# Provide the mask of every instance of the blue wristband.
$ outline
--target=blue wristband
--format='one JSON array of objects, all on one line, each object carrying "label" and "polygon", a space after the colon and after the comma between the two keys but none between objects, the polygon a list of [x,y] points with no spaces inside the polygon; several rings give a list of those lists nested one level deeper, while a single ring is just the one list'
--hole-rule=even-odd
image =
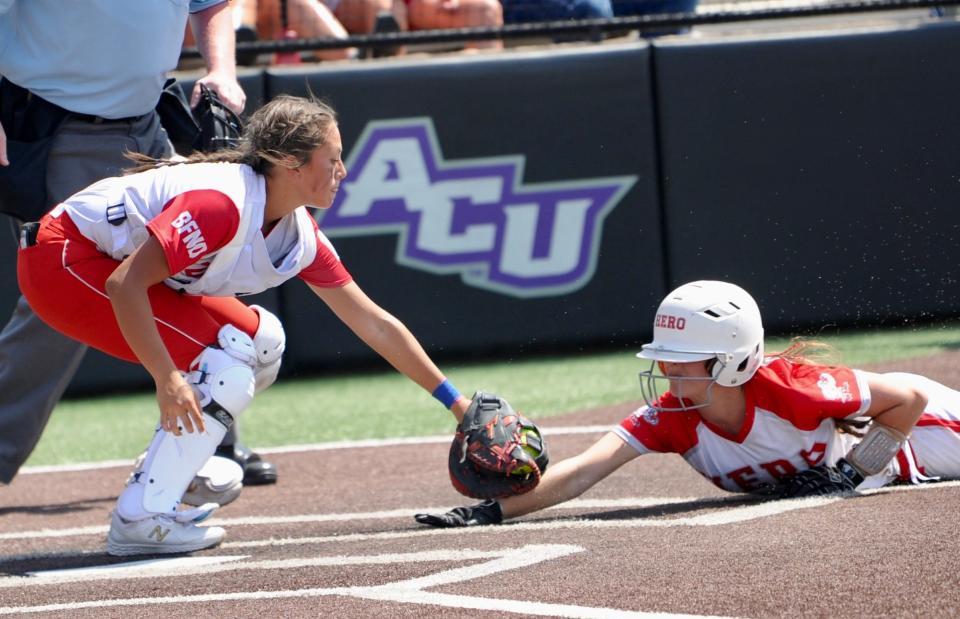
[{"label": "blue wristband", "polygon": [[456,389],[448,379],[444,379],[444,381],[432,392],[432,396],[442,403],[448,410],[460,396],[460,392]]}]

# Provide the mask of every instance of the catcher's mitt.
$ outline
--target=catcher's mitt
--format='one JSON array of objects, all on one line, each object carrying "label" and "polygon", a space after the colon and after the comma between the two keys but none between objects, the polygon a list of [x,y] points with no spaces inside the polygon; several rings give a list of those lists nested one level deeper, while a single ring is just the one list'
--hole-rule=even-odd
[{"label": "catcher's mitt", "polygon": [[485,499],[503,498],[528,492],[536,486],[549,461],[545,443],[539,430],[535,424],[519,414],[503,399],[493,394],[477,392],[457,429],[449,454],[449,471],[452,484],[458,492],[472,498]]}]

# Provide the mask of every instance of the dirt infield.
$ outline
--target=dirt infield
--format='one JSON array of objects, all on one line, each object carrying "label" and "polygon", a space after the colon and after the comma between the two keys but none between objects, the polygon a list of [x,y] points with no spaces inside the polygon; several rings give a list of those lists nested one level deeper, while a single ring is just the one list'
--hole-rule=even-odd
[{"label": "dirt infield", "polygon": [[[444,442],[421,445],[387,444],[377,447],[343,447],[271,455],[282,471],[278,485],[250,488],[212,520],[228,528],[228,540],[219,548],[177,558],[115,559],[103,553],[108,514],[127,471],[120,468],[22,475],[0,492],[0,614],[85,617],[434,617],[477,617],[482,611],[496,616],[645,617],[652,613],[754,617],[812,616],[960,616],[960,560],[952,530],[960,505],[960,484],[949,482],[916,489],[892,488],[855,498],[760,502],[724,492],[707,483],[675,456],[646,456],[635,461],[578,500],[504,526],[457,530],[430,530],[414,523],[412,513],[463,503],[446,479]],[[598,429],[583,426],[615,424],[634,405],[578,412],[544,422],[555,457],[571,456],[599,437]],[[921,372],[955,387],[960,386],[960,353],[882,368]],[[425,472],[423,462],[438,465]]]}]

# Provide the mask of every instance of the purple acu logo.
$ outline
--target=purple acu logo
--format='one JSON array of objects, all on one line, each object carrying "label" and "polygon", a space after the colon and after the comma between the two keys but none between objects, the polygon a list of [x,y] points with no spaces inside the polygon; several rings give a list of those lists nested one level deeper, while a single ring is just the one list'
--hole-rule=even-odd
[{"label": "purple acu logo", "polygon": [[523,181],[524,155],[444,161],[431,118],[369,122],[347,161],[348,173],[331,208],[320,216],[322,228],[329,237],[398,233],[397,263],[436,274],[458,273],[465,284],[517,297],[543,297],[567,293],[583,287],[594,275],[604,219],[636,181],[636,176],[609,177],[524,185]]}]

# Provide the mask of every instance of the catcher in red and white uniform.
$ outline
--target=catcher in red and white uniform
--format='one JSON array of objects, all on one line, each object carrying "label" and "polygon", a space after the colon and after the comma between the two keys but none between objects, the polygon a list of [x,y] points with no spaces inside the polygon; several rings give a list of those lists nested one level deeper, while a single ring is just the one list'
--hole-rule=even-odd
[{"label": "catcher in red and white uniform", "polygon": [[277,97],[252,115],[237,149],[192,155],[185,163],[155,161],[140,156],[136,173],[98,182],[61,203],[37,225],[25,227],[18,256],[18,276],[21,289],[36,313],[58,331],[114,356],[143,365],[155,380],[161,421],[143,459],[117,501],[108,537],[108,553],[121,555],[188,552],[217,545],[224,536],[223,528],[195,526],[217,507],[216,503],[180,510],[180,498],[197,471],[209,459],[233,421],[249,407],[255,395],[276,380],[286,339],[278,318],[262,307],[244,305],[236,296],[260,292],[299,276],[358,336],[406,376],[431,393],[460,420],[469,404],[441,373],[406,327],[366,296],[352,278],[304,205],[328,209],[346,172],[335,111],[321,102],[292,97]]},{"label": "catcher in red and white uniform", "polygon": [[654,322],[654,341],[643,346],[637,357],[651,361],[650,369],[640,372],[643,398],[647,402],[582,454],[554,464],[534,490],[526,494],[455,509],[445,514],[418,514],[417,521],[435,526],[463,526],[493,524],[574,498],[635,457],[651,452],[678,453],[698,472],[719,487],[732,492],[769,494],[786,498],[847,492],[882,486],[896,480],[911,483],[960,477],[960,393],[925,377],[901,373],[878,374],[840,366],[818,365],[802,355],[818,344],[796,342],[785,351],[764,356],[762,319],[754,299],[741,288],[724,282],[698,281],[679,287],[662,301]]}]

